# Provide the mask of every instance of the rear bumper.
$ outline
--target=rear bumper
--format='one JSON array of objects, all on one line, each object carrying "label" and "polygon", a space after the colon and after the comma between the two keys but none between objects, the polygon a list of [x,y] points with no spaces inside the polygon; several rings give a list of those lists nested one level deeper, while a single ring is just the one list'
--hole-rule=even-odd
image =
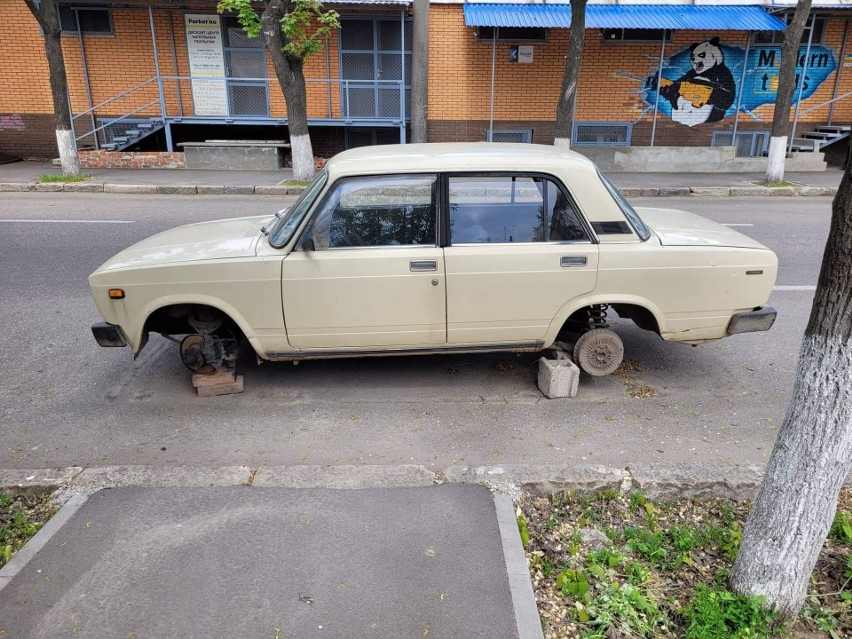
[{"label": "rear bumper", "polygon": [[727,328],[727,334],[729,335],[752,332],[767,331],[772,327],[777,316],[777,312],[773,307],[757,307],[752,311],[734,314]]},{"label": "rear bumper", "polygon": [[103,347],[122,347],[127,346],[127,341],[119,327],[105,322],[100,322],[92,325],[92,333],[99,345]]}]

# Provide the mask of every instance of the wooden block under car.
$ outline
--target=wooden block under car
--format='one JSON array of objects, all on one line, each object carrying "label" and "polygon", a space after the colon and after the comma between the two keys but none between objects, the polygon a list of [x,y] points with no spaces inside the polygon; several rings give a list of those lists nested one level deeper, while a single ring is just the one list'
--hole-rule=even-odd
[{"label": "wooden block under car", "polygon": [[212,375],[207,375],[196,373],[192,375],[192,383],[193,387],[198,388],[215,385],[231,383],[235,382],[237,376],[235,368],[222,367],[217,372]]},{"label": "wooden block under car", "polygon": [[197,387],[197,391],[198,397],[213,397],[222,395],[243,393],[244,389],[244,379],[242,375],[238,375],[233,382],[222,383],[213,385],[209,385]]}]

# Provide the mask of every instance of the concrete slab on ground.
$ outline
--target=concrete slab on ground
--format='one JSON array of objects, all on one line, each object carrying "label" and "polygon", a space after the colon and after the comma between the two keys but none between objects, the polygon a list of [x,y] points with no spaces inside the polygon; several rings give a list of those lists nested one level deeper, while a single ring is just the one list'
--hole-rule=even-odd
[{"label": "concrete slab on ground", "polygon": [[454,637],[498,639],[519,637],[493,497],[484,487],[470,485],[358,490],[298,489],[243,487],[189,488],[119,488],[95,493],[0,592],[0,628],[9,638],[72,635],[79,637],[395,637]]}]

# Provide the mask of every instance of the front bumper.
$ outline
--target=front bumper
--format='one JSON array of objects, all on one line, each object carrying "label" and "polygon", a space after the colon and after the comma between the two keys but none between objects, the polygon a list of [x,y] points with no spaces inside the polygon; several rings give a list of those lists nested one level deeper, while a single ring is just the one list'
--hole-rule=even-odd
[{"label": "front bumper", "polygon": [[767,331],[772,327],[777,316],[776,308],[768,307],[757,307],[752,311],[734,314],[727,328],[727,334],[729,335],[752,332]]},{"label": "front bumper", "polygon": [[122,347],[127,346],[127,342],[119,327],[105,322],[100,322],[92,325],[92,332],[96,340],[101,347]]}]

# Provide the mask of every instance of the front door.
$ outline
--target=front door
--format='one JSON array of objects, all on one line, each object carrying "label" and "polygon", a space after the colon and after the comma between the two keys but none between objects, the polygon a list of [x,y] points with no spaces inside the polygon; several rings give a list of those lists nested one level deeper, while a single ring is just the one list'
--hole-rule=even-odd
[{"label": "front door", "polygon": [[267,64],[266,51],[262,37],[249,38],[235,17],[224,17],[223,22],[223,48],[224,52],[229,113],[230,117],[267,117],[269,113],[269,89],[267,79]]},{"label": "front door", "polygon": [[302,248],[293,251],[283,260],[282,271],[283,308],[289,343],[293,348],[329,351],[378,348],[439,347],[446,345],[446,290],[443,252],[437,243],[436,204],[437,178],[434,174],[347,178],[335,184],[317,208],[301,242]]},{"label": "front door", "polygon": [[359,19],[352,18],[342,20],[340,32],[340,76],[343,81],[341,93],[341,112],[345,118],[379,118],[383,119],[400,118],[402,107],[401,99],[405,101],[406,117],[409,112],[408,101],[411,73],[411,22],[407,19],[404,24],[400,19]]},{"label": "front door", "polygon": [[545,177],[519,175],[453,176],[448,178],[449,226],[450,245],[445,248],[447,280],[447,335],[449,344],[501,343],[526,345],[541,342],[561,308],[568,301],[593,289],[597,278],[598,249],[570,196],[556,181]]}]

